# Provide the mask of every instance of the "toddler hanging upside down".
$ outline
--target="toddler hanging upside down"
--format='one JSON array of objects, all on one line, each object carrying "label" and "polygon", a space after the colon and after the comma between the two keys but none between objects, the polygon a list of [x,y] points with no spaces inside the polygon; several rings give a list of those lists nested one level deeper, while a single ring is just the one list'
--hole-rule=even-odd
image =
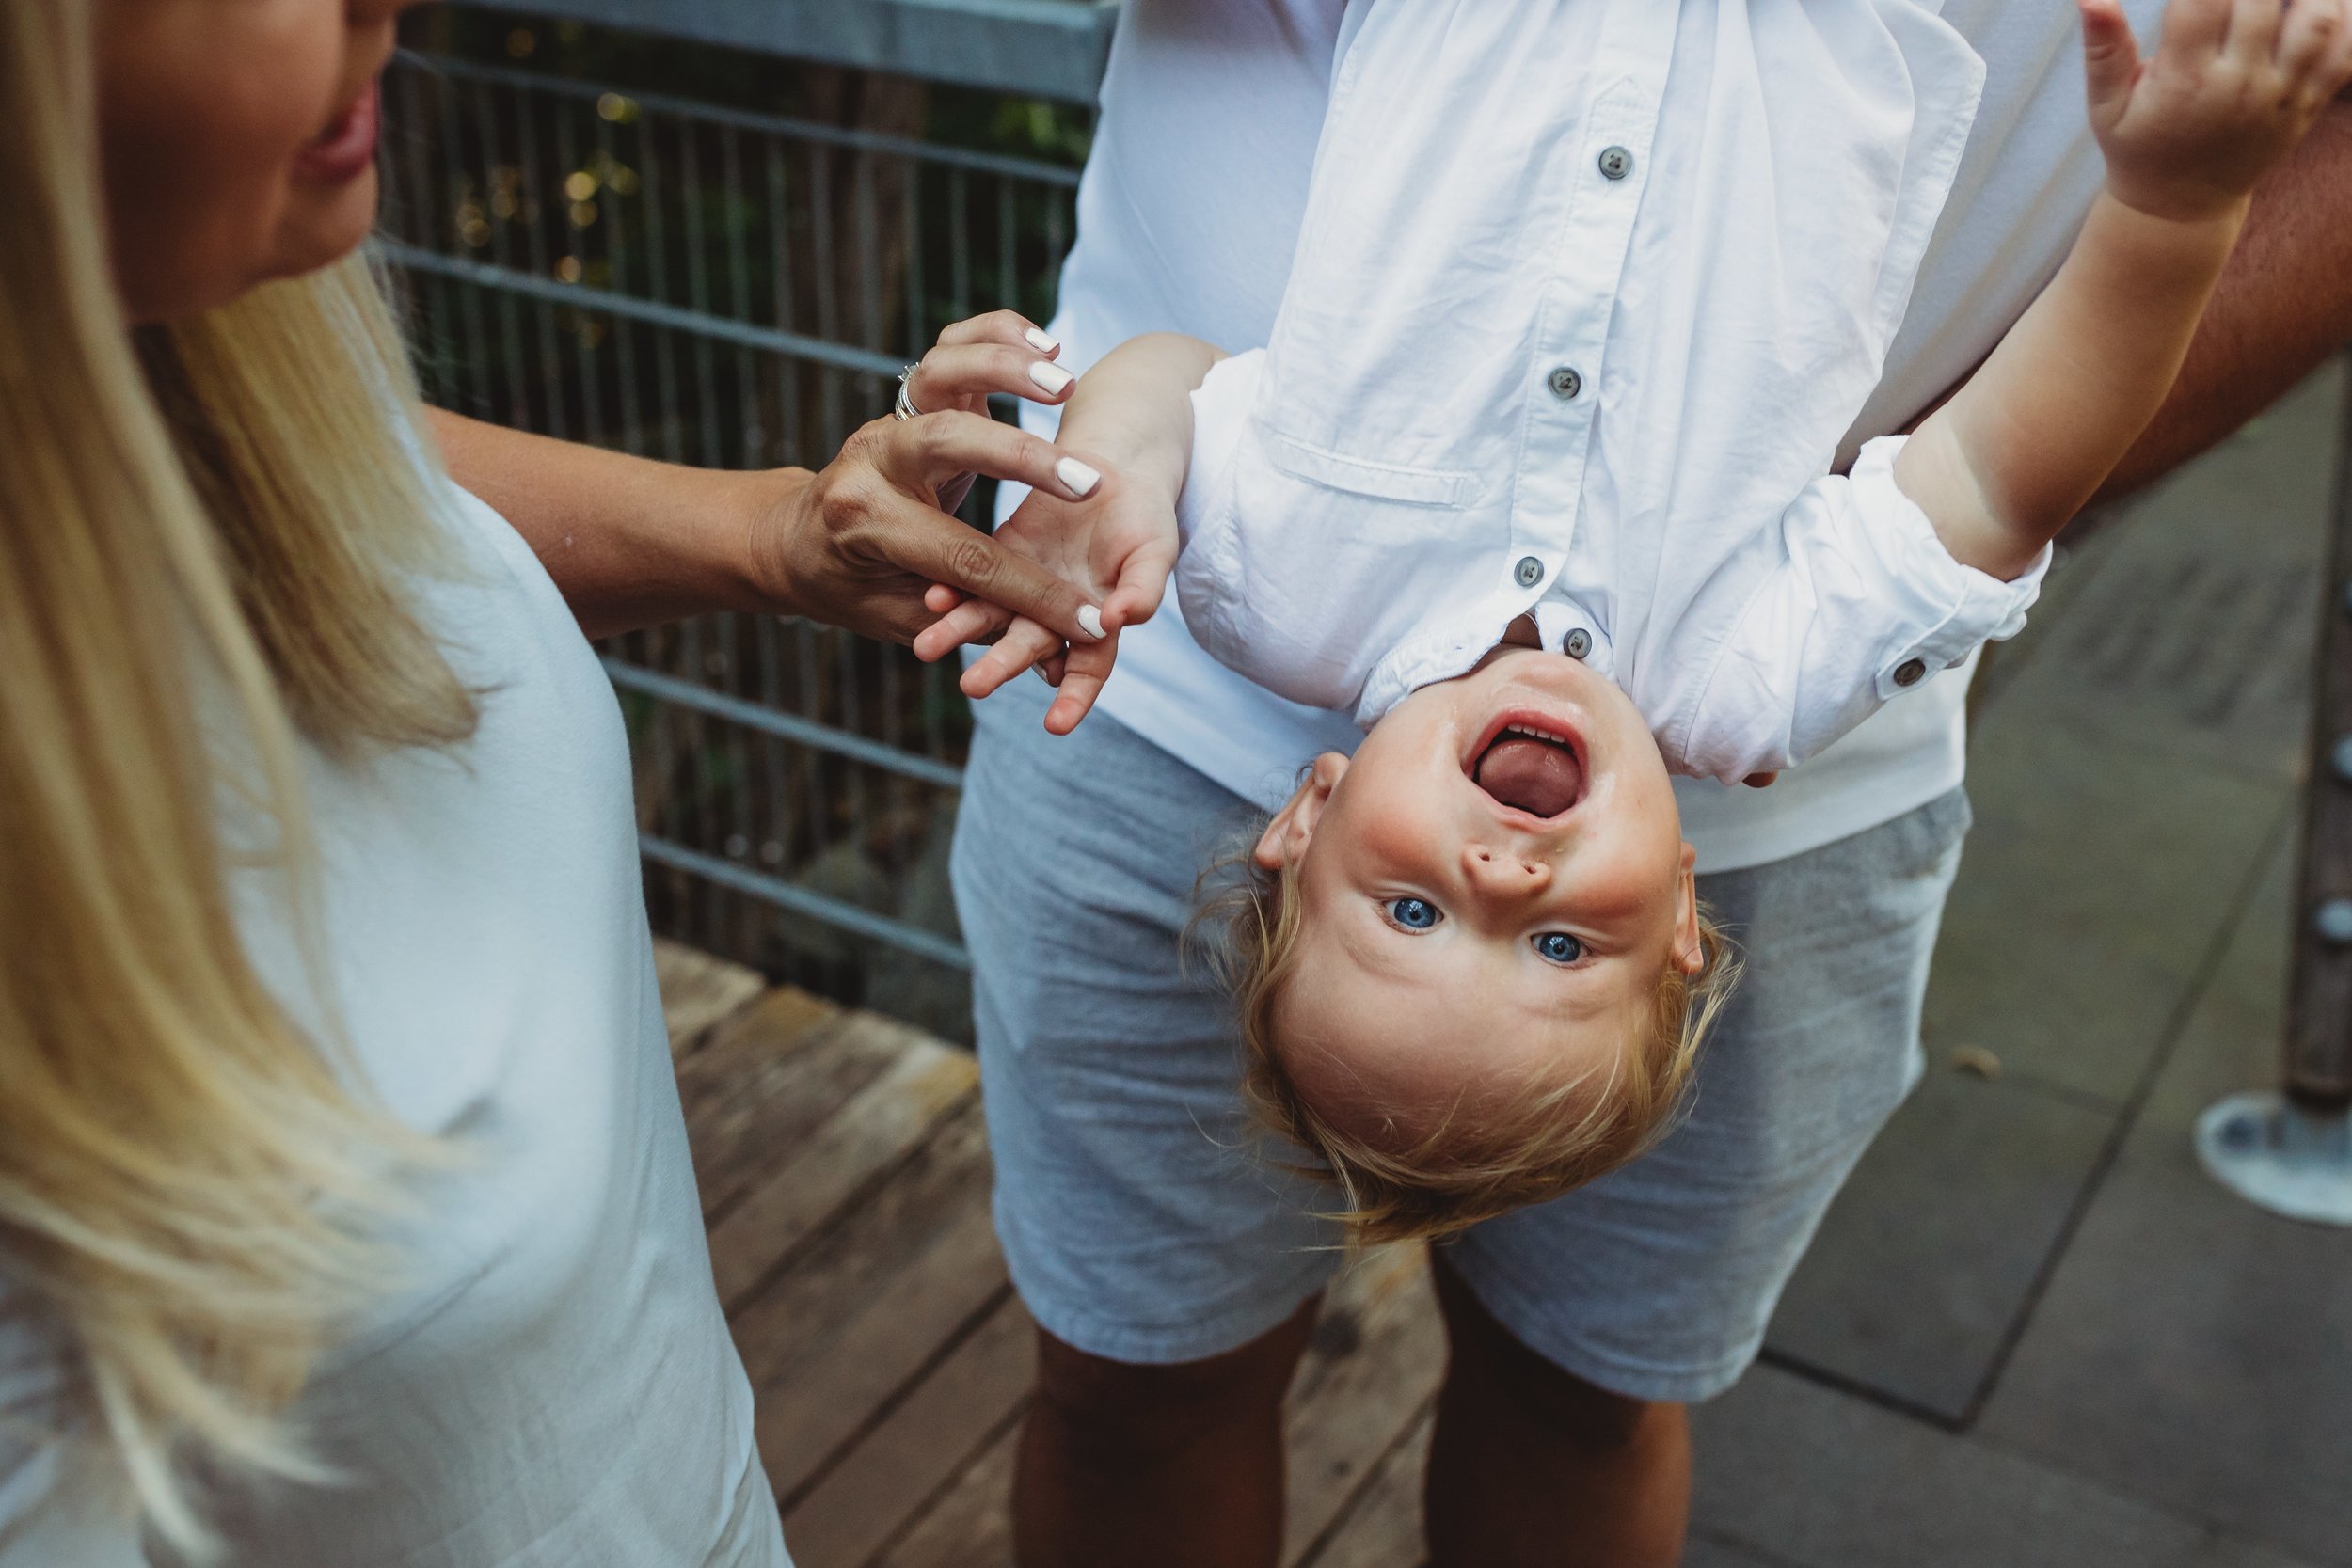
[{"label": "toddler hanging upside down", "polygon": [[[1367,734],[1353,756],[1322,755],[1256,841],[1228,928],[1254,1102],[1339,1180],[1361,1238],[1439,1234],[1586,1182],[1635,1156],[1668,1127],[1730,964],[1698,906],[1669,771],[1761,783],[2024,622],[2058,531],[2094,493],[2161,404],[2235,239],[2252,189],[2352,75],[2347,0],[2172,0],[2158,51],[2143,61],[2116,0],[2082,0],[2089,107],[2107,179],[2067,262],[1987,361],[1909,436],[1870,441],[1840,474],[1838,446],[1877,379],[1971,125],[1982,70],[1964,41],[1918,0],[1687,0],[1646,7],[1380,0],[1350,18],[1293,276],[1269,345],[1230,359],[1192,339],[1143,337],[1110,354],[1069,393],[1058,439],[1114,476],[1081,505],[1037,495],[998,534],[1101,598],[1105,638],[1081,646],[940,589],[918,653],[996,638],[963,677],[976,697],[1036,664],[1061,687],[1047,726],[1073,728],[1112,667],[1119,629],[1152,614],[1172,566],[1185,622],[1204,649],[1281,696],[1352,712]],[[1546,59],[1602,59],[1579,93],[1547,92]]]}]

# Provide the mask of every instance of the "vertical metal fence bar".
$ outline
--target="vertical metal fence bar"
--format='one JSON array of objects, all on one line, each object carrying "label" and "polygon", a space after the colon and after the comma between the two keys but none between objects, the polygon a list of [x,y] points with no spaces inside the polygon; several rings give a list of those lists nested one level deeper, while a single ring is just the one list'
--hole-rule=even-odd
[{"label": "vertical metal fence bar", "polygon": [[901,183],[900,224],[904,239],[904,325],[899,340],[910,363],[919,359],[932,342],[936,330],[931,325],[925,285],[926,236],[922,223],[920,202],[920,169],[910,169]]},{"label": "vertical metal fence bar", "polygon": [[[546,277],[548,267],[548,217],[551,214],[564,238],[564,250],[575,249],[570,237],[586,226],[580,219],[580,208],[595,213],[595,202],[573,202],[569,159],[558,169],[549,169],[538,155],[538,115],[532,112],[540,99],[532,94],[517,94],[514,107],[523,176],[545,194],[551,178],[555,182],[552,204],[541,197],[537,221],[526,227],[532,241],[532,272]],[[561,439],[570,433],[564,418],[564,357],[552,303],[538,300],[538,375],[548,409],[547,434]],[[558,116],[565,112],[563,103],[549,103]]]},{"label": "vertical metal fence bar", "polygon": [[[797,313],[794,304],[793,238],[784,150],[780,140],[771,136],[767,143],[767,154],[773,307],[779,330],[794,331]],[[776,365],[779,431],[777,461],[789,464],[799,460],[802,439],[799,368],[791,361],[779,356]]]},{"label": "vertical metal fence bar", "polygon": [[946,182],[948,193],[947,202],[950,223],[951,293],[951,313],[954,320],[970,317],[972,300],[970,207],[969,181],[961,168],[949,170]]},{"label": "vertical metal fence bar", "polygon": [[[461,159],[462,137],[454,89],[437,93],[448,189],[445,195],[449,220],[459,231],[457,237],[463,244],[463,213],[469,183],[463,172]],[[463,284],[456,286],[458,312],[464,326],[467,365],[472,368],[474,378],[481,378],[489,360],[485,349],[478,291]],[[487,414],[491,407],[486,386],[478,379],[467,387],[464,399],[470,412]],[[435,225],[438,229],[442,214],[436,214]]]},{"label": "vertical metal fence bar", "polygon": [[[501,266],[512,265],[509,226],[516,198],[501,184],[504,174],[497,121],[497,103],[488,84],[476,82],[469,95],[481,131],[483,165],[486,174],[482,225],[494,260]],[[518,428],[535,429],[524,386],[524,357],[519,319],[519,303],[511,293],[501,293],[498,301],[499,330],[507,387],[507,422]],[[520,95],[513,95],[520,119],[528,119],[529,104]]]},{"label": "vertical metal fence bar", "polygon": [[[636,453],[644,450],[644,434],[636,392],[636,323],[615,317],[612,327],[616,368],[621,447]],[[622,295],[630,293],[628,241],[625,212],[616,201],[606,231],[611,287]],[[613,111],[610,115],[600,101],[597,137],[599,150],[610,168],[619,166],[613,127],[616,118],[625,111],[613,94],[614,99]],[[640,167],[647,164],[640,134],[637,163]],[[636,188],[642,194],[646,188],[641,172]]]},{"label": "vertical metal fence bar", "polygon": [[996,181],[998,196],[997,209],[999,266],[996,295],[998,307],[1008,309],[1020,309],[1017,247],[1018,231],[1014,187],[1010,180],[1000,175]]},{"label": "vertical metal fence bar", "polygon": [[[667,284],[666,226],[662,214],[661,182],[657,175],[661,164],[660,141],[655,134],[655,118],[648,113],[642,119],[645,148],[640,187],[644,192],[646,278],[650,297],[667,303],[673,302]],[[673,331],[665,326],[652,327],[661,425],[661,450],[671,462],[684,461],[682,427],[675,412],[678,407],[678,389]]]},{"label": "vertical metal fence bar", "polygon": [[[835,282],[832,184],[829,150],[813,143],[808,149],[811,275],[813,279],[818,335],[828,341],[842,341]],[[847,432],[840,372],[830,365],[821,370],[822,444],[829,450],[837,444]]]},{"label": "vertical metal fence bar", "polygon": [[[709,314],[708,238],[705,215],[706,194],[702,181],[699,127],[681,126],[679,151],[680,175],[678,182],[684,204],[683,235],[690,309],[699,314]],[[727,465],[721,430],[712,345],[707,338],[697,334],[691,344],[702,465],[714,467]]]},{"label": "vertical metal fence bar", "polygon": [[[592,448],[604,445],[604,411],[595,385],[596,349],[602,336],[602,320],[574,307],[564,357],[571,359],[571,380],[580,399],[580,428]],[[555,116],[555,161],[571,180],[571,170],[589,177],[595,218],[608,235],[621,207],[621,193],[612,187],[612,165],[599,159],[592,167],[579,160],[579,135],[573,124],[580,106],[552,100]],[[588,282],[588,257],[594,246],[589,229],[573,222],[564,229],[564,255],[557,263],[557,277],[567,282]],[[563,396],[551,380],[547,396],[559,403]],[[561,368],[550,364],[548,374]]]}]

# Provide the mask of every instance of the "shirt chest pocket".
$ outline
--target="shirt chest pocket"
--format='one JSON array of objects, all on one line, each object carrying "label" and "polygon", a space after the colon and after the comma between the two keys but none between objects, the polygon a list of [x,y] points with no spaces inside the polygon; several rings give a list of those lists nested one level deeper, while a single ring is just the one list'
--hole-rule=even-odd
[{"label": "shirt chest pocket", "polygon": [[1410,529],[1444,528],[1443,514],[1473,506],[1482,487],[1477,475],[1467,469],[1414,466],[1345,453],[1279,432],[1266,432],[1260,447],[1268,470],[1315,491],[1327,492],[1338,504],[1358,503],[1370,516]]},{"label": "shirt chest pocket", "polygon": [[1207,650],[1231,667],[1291,700],[1341,708],[1351,707],[1364,671],[1428,609],[1481,531],[1484,482],[1476,472],[1380,461],[1260,428],[1251,430],[1178,565],[1177,585],[1185,619]]}]

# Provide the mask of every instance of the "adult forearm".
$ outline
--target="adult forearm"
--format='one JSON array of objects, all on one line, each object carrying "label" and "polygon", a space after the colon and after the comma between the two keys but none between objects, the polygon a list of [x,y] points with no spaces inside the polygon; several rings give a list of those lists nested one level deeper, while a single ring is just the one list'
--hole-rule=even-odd
[{"label": "adult forearm", "polygon": [[2338,101],[2291,156],[2256,189],[2248,223],[2196,334],[2178,379],[2149,426],[2119,464],[2100,492],[2100,500],[2119,498],[2159,478],[2225,437],[2288,390],[2352,336],[2352,103]]},{"label": "adult forearm", "polygon": [[795,480],[792,472],[751,474],[681,467],[522,433],[436,410],[427,419],[453,478],[501,514],[532,546],[589,637],[602,637],[711,610],[776,608],[755,585],[751,544],[757,519]]}]

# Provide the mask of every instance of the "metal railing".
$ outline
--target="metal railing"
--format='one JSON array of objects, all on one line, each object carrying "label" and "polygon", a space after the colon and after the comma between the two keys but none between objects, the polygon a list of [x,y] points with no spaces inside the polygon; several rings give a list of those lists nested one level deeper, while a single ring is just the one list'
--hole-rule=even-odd
[{"label": "metal railing", "polygon": [[[1077,171],[1067,166],[412,53],[388,76],[384,255],[405,277],[411,331],[428,397],[478,418],[677,462],[727,468],[823,464],[851,430],[886,408],[896,372],[952,320],[999,306],[1047,314],[1071,227]],[[970,721],[950,673],[903,652],[802,622],[722,614],[612,641],[602,650],[630,721],[648,896],[658,930],[838,995],[889,1008],[953,1035],[968,1028],[945,860]]]},{"label": "metal railing", "polygon": [[520,0],[525,11],[598,24],[657,28],[665,35],[724,47],[944,81],[1029,97],[1092,104],[1119,9],[1118,0]]}]

